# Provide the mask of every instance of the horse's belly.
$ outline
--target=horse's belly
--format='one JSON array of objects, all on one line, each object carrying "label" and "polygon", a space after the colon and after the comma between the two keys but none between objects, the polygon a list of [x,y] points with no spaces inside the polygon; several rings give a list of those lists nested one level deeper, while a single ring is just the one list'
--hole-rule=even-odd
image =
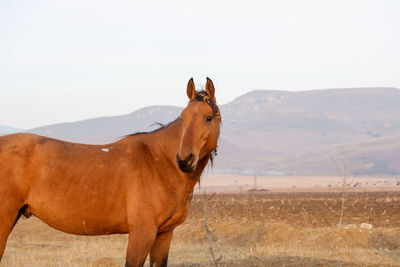
[{"label": "horse's belly", "polygon": [[79,214],[81,213],[68,214],[68,212],[48,212],[38,210],[40,211],[32,211],[32,214],[36,216],[44,222],[50,226],[58,230],[68,233],[82,235],[100,235],[118,233],[128,233],[128,227],[125,220],[121,218],[117,218],[109,216],[106,214]]},{"label": "horse's belly", "polygon": [[95,198],[88,200],[76,198],[70,199],[66,197],[59,199],[47,200],[38,198],[27,200],[28,208],[27,212],[31,213],[50,226],[63,232],[82,235],[97,235],[117,233],[128,233],[128,228],[125,209],[123,204],[117,201],[114,203],[105,203],[101,197]]}]

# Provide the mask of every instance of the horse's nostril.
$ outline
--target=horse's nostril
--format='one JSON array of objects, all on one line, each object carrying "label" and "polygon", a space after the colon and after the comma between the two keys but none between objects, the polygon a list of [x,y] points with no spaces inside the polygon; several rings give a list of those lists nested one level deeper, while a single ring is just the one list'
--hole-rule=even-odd
[{"label": "horse's nostril", "polygon": [[186,161],[187,165],[192,165],[192,164],[194,161],[194,155],[191,153],[187,156]]}]

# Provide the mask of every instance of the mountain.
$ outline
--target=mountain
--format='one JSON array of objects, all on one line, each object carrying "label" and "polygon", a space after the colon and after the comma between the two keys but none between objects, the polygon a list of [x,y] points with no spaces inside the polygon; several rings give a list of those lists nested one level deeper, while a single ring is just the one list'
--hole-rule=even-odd
[{"label": "mountain", "polygon": [[140,109],[130,114],[120,116],[102,117],[67,123],[62,123],[44,126],[32,129],[27,131],[28,132],[74,142],[93,144],[100,144],[113,142],[126,135],[141,131],[148,131],[155,128],[151,124],[166,123],[178,117],[182,108],[170,106],[153,106]]},{"label": "mountain", "polygon": [[[241,148],[221,156],[220,168],[234,172],[238,171],[238,167],[257,174],[276,172],[284,174],[303,175],[337,174],[335,165],[332,161],[332,157],[340,158],[341,164],[346,159],[353,169],[358,169],[359,160],[349,156],[357,153],[355,149],[361,149],[362,145],[355,146],[353,142],[374,142],[381,137],[386,145],[385,151],[389,154],[397,150],[397,157],[385,160],[400,162],[400,151],[390,145],[395,140],[386,138],[400,133],[400,90],[393,88],[356,88],[354,89],[337,89],[296,92],[272,91],[254,91],[239,97],[222,107],[223,123],[223,138]],[[237,161],[236,164],[228,164],[242,153],[243,148],[254,150],[246,153],[246,158],[252,160],[244,165]],[[381,159],[375,159],[378,155],[382,155],[382,151],[363,151],[365,155],[377,165],[381,164]],[[399,166],[392,170],[380,168],[381,174],[392,174],[400,172],[400,164],[393,164]],[[362,167],[359,171],[366,174],[377,174],[377,168]],[[379,146],[373,148],[378,150]]]},{"label": "mountain", "polygon": [[[214,170],[218,172],[257,175],[337,175],[346,161],[351,172],[366,175],[395,175],[400,173],[400,90],[393,88],[351,88],[347,89],[330,89],[295,92],[263,90],[249,92],[220,107],[223,121],[219,146],[219,151]],[[93,143],[103,143],[112,142],[125,135],[133,132],[150,130],[149,126],[155,122],[165,123],[174,120],[183,108],[167,106],[155,106],[138,110],[128,115],[98,118],[71,123],[64,123],[36,128],[28,131],[74,142]]]},{"label": "mountain", "polygon": [[17,128],[6,126],[0,125],[0,136],[2,135],[14,133],[21,131],[22,130]]}]

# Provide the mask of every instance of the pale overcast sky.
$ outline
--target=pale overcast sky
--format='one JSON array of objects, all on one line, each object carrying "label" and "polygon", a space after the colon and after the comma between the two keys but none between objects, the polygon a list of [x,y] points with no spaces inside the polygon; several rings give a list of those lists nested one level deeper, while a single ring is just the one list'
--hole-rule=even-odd
[{"label": "pale overcast sky", "polygon": [[194,77],[197,84],[203,85],[207,76],[214,79],[218,103],[223,104],[248,91],[260,89],[295,90],[352,87],[388,86],[400,88],[400,1],[375,0],[295,1],[172,1],[133,1],[65,0],[51,1],[1,0],[0,5],[0,125],[14,126],[25,129],[58,122],[73,121],[100,116],[126,114],[144,106],[161,104],[184,106],[186,102],[186,83],[190,77]]}]

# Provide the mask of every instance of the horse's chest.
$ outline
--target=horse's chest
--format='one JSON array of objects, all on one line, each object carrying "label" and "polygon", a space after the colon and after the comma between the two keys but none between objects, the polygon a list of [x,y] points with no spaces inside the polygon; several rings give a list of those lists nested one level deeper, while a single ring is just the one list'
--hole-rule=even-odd
[{"label": "horse's chest", "polygon": [[178,206],[171,212],[170,213],[166,221],[164,223],[163,222],[159,228],[159,232],[162,232],[172,230],[177,226],[179,225],[186,219],[188,212],[190,202],[186,200],[186,202]]}]

